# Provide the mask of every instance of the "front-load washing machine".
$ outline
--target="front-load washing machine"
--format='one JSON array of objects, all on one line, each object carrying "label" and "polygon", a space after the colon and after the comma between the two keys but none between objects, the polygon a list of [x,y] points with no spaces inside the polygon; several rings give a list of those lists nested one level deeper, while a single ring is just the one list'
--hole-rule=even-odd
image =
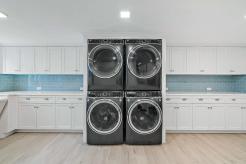
[{"label": "front-load washing machine", "polygon": [[92,90],[90,91],[97,90],[113,90],[111,91],[118,90],[123,90],[123,64],[124,59],[123,55],[124,49],[124,40],[116,39],[89,39],[88,42],[88,90]]},{"label": "front-load washing machine", "polygon": [[160,39],[132,39],[128,40],[125,40],[126,54],[126,81],[125,90],[131,91],[136,90],[161,90],[161,79],[162,73],[161,69],[162,65],[162,40]]},{"label": "front-load washing machine", "polygon": [[126,92],[126,123],[125,140],[126,144],[141,145],[148,145],[161,144],[162,142],[162,103],[161,92],[159,91],[128,91],[130,92]]},{"label": "front-load washing machine", "polygon": [[123,142],[123,113],[124,107],[123,109],[124,100],[123,102],[124,93],[120,91],[90,91],[88,92],[87,103],[87,143],[93,145],[105,145],[122,144]]}]

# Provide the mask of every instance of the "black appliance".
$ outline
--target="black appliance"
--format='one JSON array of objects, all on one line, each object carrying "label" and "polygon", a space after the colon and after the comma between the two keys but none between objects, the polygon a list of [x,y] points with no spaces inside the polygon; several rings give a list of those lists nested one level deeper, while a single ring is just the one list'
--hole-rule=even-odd
[{"label": "black appliance", "polygon": [[87,143],[93,145],[104,145],[123,144],[123,113],[124,107],[123,109],[124,100],[123,102],[124,93],[121,91],[90,91],[88,92],[87,103]]},{"label": "black appliance", "polygon": [[125,75],[126,81],[125,90],[131,91],[142,90],[161,90],[161,79],[162,73],[161,75],[162,59],[162,40],[160,39],[128,39],[130,40],[125,40],[126,56],[126,77]]},{"label": "black appliance", "polygon": [[129,91],[131,92],[126,92],[126,125],[125,140],[126,144],[141,145],[146,145],[161,144],[162,142],[162,101],[161,92],[159,91]]},{"label": "black appliance", "polygon": [[124,59],[123,55],[124,47],[124,40],[114,39],[89,39],[88,42],[88,90],[112,90],[110,91],[119,90],[123,90],[123,64]]}]

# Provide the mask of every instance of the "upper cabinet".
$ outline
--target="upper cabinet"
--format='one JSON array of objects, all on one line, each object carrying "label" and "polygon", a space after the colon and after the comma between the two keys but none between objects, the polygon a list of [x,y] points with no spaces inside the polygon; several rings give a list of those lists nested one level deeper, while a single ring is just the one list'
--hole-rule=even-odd
[{"label": "upper cabinet", "polygon": [[188,48],[187,61],[187,72],[190,74],[212,74],[216,73],[216,63],[217,59],[216,54],[216,48],[206,47],[201,47],[197,48],[191,47],[193,48]]},{"label": "upper cabinet", "polygon": [[238,74],[246,74],[246,63],[245,65],[246,57],[246,47],[169,47],[167,50],[167,74],[196,74],[200,75],[207,74],[211,75],[215,74],[216,75],[225,74],[229,75]]},{"label": "upper cabinet", "polygon": [[167,49],[167,73],[170,74],[181,74],[186,73],[187,63],[187,48],[181,47],[170,47],[168,48]]},{"label": "upper cabinet", "polygon": [[83,74],[83,63],[82,65],[83,58],[83,47],[2,47],[0,53],[2,61],[1,63],[3,70],[2,72],[6,74]]},{"label": "upper cabinet", "polygon": [[217,63],[218,73],[221,74],[246,74],[246,63],[245,65],[246,57],[246,48],[244,47],[221,47],[219,48],[218,49],[217,57],[218,61]]},{"label": "upper cabinet", "polygon": [[78,47],[67,47],[65,48],[64,49],[64,73],[69,74],[81,74],[82,72],[82,59],[81,61],[82,55],[82,49]]}]

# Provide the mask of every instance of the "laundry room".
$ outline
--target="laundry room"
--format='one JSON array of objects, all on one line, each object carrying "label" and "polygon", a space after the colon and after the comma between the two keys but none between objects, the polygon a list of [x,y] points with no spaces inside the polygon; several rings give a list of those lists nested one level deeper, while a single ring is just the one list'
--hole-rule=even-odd
[{"label": "laundry room", "polygon": [[246,1],[240,0],[231,1],[209,0],[155,0],[118,1],[80,0],[71,1],[61,0],[28,0],[16,1],[0,0],[0,164],[99,164],[146,164],[152,163],[161,164],[246,164],[246,23]]}]

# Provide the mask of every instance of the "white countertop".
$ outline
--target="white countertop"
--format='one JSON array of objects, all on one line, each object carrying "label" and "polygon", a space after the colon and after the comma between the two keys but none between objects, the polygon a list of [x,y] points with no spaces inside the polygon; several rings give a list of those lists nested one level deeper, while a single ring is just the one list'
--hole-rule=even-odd
[{"label": "white countertop", "polygon": [[47,95],[51,96],[68,95],[73,95],[80,96],[84,95],[84,91],[11,91],[9,92],[0,92],[0,96],[19,96],[24,95],[29,96],[27,95],[38,96]]},{"label": "white countertop", "polygon": [[236,92],[168,92],[165,94],[170,95],[200,95],[204,96],[209,95],[207,96],[214,95],[246,95],[246,93]]}]

